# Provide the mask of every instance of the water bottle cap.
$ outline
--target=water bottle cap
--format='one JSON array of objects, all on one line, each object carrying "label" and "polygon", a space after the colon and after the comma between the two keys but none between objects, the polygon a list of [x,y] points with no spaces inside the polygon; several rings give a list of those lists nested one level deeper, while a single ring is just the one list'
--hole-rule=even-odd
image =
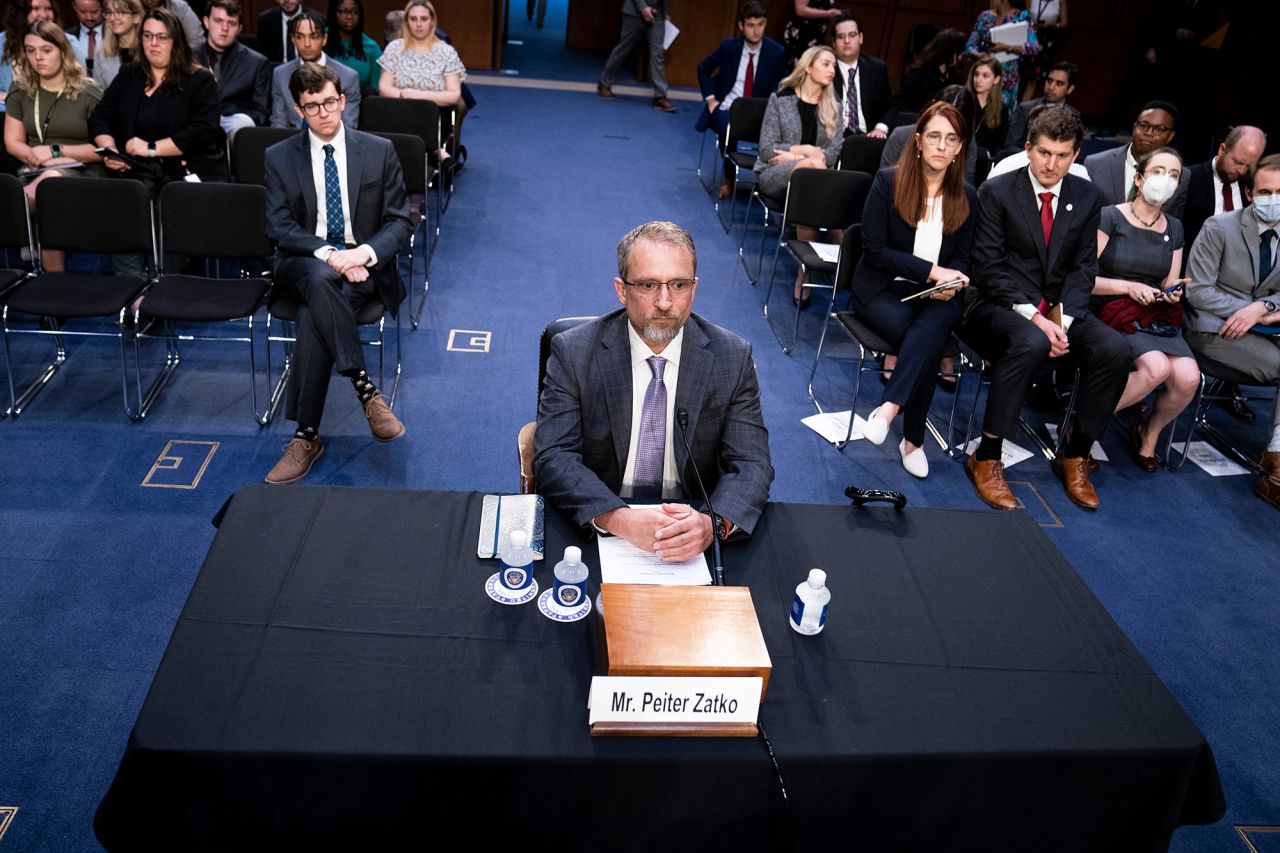
[{"label": "water bottle cap", "polygon": [[825,586],[826,576],[826,572],[820,569],[815,568],[810,571],[808,578],[808,584],[815,589],[820,589]]},{"label": "water bottle cap", "polygon": [[527,547],[528,540],[526,531],[517,529],[512,531],[509,535],[509,543],[511,547],[517,549]]},{"label": "water bottle cap", "polygon": [[564,562],[570,565],[577,566],[581,561],[581,549],[576,546],[567,546],[564,552]]}]

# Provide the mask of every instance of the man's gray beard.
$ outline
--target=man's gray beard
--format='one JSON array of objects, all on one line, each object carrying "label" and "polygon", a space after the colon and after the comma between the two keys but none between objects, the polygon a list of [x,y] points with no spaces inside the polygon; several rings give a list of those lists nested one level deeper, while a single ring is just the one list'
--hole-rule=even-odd
[{"label": "man's gray beard", "polygon": [[667,343],[673,340],[682,328],[682,324],[670,327],[659,327],[652,323],[647,323],[641,331],[641,336],[646,342],[654,344],[662,344]]}]

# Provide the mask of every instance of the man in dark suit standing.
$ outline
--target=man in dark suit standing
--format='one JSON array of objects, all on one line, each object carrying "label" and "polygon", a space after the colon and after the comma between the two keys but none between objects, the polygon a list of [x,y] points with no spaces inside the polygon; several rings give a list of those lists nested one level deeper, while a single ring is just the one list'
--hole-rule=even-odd
[{"label": "man in dark suit standing", "polygon": [[896,99],[890,85],[886,62],[861,52],[864,36],[859,17],[852,12],[846,11],[833,19],[828,29],[828,39],[837,56],[837,71],[833,83],[845,120],[845,136],[863,134],[875,138],[886,138],[890,129],[895,125],[898,110]]},{"label": "man in dark suit standing", "polygon": [[[724,134],[729,120],[729,109],[733,101],[740,97],[766,98],[776,89],[786,70],[786,54],[782,45],[764,36],[767,20],[765,8],[758,0],[747,0],[740,9],[738,19],[739,37],[724,40],[719,47],[700,61],[697,67],[699,85],[707,108],[699,113],[694,127],[701,133],[712,126],[719,137]],[[727,177],[720,190],[720,198],[727,198],[733,184]],[[726,162],[725,175],[729,175],[732,166]]]},{"label": "man in dark suit standing", "polygon": [[[623,309],[563,332],[553,339],[538,415],[533,468],[539,491],[581,525],[593,524],[599,533],[616,535],[671,562],[687,560],[707,549],[714,535],[723,538],[738,530],[750,534],[766,502],[773,475],[750,344],[690,312],[696,288],[696,250],[688,232],[672,222],[650,222],[633,229],[619,242],[615,291]],[[716,531],[710,517],[682,503],[667,502],[633,509],[629,502],[690,498],[699,495],[695,466],[723,523]],[[688,437],[690,455],[676,429]]]},{"label": "man in dark suit standing", "polygon": [[197,61],[210,69],[217,81],[221,108],[221,124],[229,139],[242,127],[267,125],[270,108],[270,67],[265,57],[239,43],[237,39],[242,27],[242,10],[238,0],[212,0],[203,22],[208,34],[206,45],[196,53]]},{"label": "man in dark suit standing", "polygon": [[405,294],[396,266],[397,252],[412,230],[402,172],[393,146],[386,140],[346,128],[342,121],[343,100],[336,75],[330,67],[305,64],[295,71],[289,83],[297,112],[306,119],[307,130],[268,149],[265,158],[268,234],[278,247],[273,271],[277,286],[295,291],[302,304],[298,314],[294,365],[287,396],[287,417],[297,422],[297,432],[265,480],[272,485],[301,480],[324,451],[318,431],[333,368],[351,381],[376,440],[397,440],[405,430],[366,373],[356,319],[356,312],[376,294],[394,315]]},{"label": "man in dark suit standing", "polygon": [[1007,149],[1022,149],[1026,140],[1029,116],[1032,110],[1041,105],[1052,107],[1063,106],[1078,116],[1079,110],[1065,100],[1074,91],[1078,76],[1078,67],[1071,62],[1059,61],[1052,66],[1045,79],[1043,96],[1016,104],[1012,112],[1005,144]]},{"label": "man in dark suit standing", "polygon": [[277,8],[268,8],[259,14],[256,41],[257,50],[273,63],[280,63],[292,60],[297,57],[296,48],[289,38],[289,24],[303,8],[299,0],[276,0]]},{"label": "man in dark suit standing", "polygon": [[1080,121],[1067,110],[1051,109],[1042,111],[1031,124],[1026,145],[1030,167],[990,179],[980,187],[976,232],[972,255],[973,298],[961,337],[994,366],[980,444],[965,466],[981,499],[997,509],[1014,509],[1017,504],[1005,481],[1001,460],[1002,441],[1016,430],[1021,406],[1041,366],[1051,357],[1060,357],[1082,371],[1074,422],[1062,425],[1068,436],[1052,467],[1071,501],[1094,510],[1099,502],[1089,478],[1088,455],[1093,442],[1101,436],[1124,389],[1131,359],[1128,342],[1087,310],[1097,271],[1097,235],[1103,199],[1090,182],[1068,173],[1084,133]]}]

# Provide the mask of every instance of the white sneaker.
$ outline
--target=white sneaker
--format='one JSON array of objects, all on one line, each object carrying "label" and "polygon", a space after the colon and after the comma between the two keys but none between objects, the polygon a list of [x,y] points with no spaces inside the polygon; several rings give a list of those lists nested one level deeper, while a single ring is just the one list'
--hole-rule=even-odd
[{"label": "white sneaker", "polygon": [[882,445],[886,438],[889,428],[889,421],[878,416],[878,407],[867,418],[862,429],[863,436],[874,445]]},{"label": "white sneaker", "polygon": [[904,469],[913,476],[924,480],[928,475],[928,463],[922,447],[917,448],[909,453],[905,449],[905,439],[898,445]]}]

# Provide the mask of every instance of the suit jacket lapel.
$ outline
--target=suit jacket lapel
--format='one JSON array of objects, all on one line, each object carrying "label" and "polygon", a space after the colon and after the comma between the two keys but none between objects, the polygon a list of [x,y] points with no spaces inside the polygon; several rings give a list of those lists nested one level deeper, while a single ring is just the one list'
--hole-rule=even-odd
[{"label": "suit jacket lapel", "polygon": [[603,379],[605,398],[620,480],[625,472],[631,432],[632,400],[632,378],[630,345],[627,333],[628,316],[623,311],[602,335],[600,347],[597,356],[597,375]]},{"label": "suit jacket lapel", "polygon": [[1114,197],[1118,199],[1117,204],[1124,202],[1128,198],[1124,180],[1125,170],[1130,147],[1126,146],[1115,150],[1121,153],[1112,159],[1112,167],[1110,179],[1114,193]]},{"label": "suit jacket lapel", "polygon": [[345,136],[347,185],[352,231],[357,243],[361,242],[360,229],[356,226],[360,221],[357,209],[359,202],[362,169],[365,161],[363,146],[358,136],[344,127],[343,132]]},{"label": "suit jacket lapel", "polygon": [[[687,436],[691,445],[702,403],[708,395],[713,359],[708,349],[710,340],[691,314],[690,320],[685,323],[680,360],[675,409],[677,413],[682,409],[688,412]],[[677,435],[673,435],[674,457],[677,471],[685,487],[685,495],[694,495],[696,483],[686,483],[684,473],[689,461],[683,440]],[[678,422],[673,422],[672,429],[679,431]]]},{"label": "suit jacket lapel", "polygon": [[1073,227],[1075,214],[1073,202],[1073,197],[1068,180],[1064,175],[1059,193],[1058,204],[1047,250],[1046,271],[1053,269],[1067,235],[1068,230]]},{"label": "suit jacket lapel", "polygon": [[309,230],[314,231],[318,221],[318,206],[312,170],[310,146],[310,136],[308,132],[301,132],[295,138],[295,155],[292,159],[294,166],[297,181],[300,186],[305,209],[305,216],[304,220],[308,225]]},{"label": "suit jacket lapel", "polygon": [[1019,178],[1015,184],[1016,192],[1016,205],[1021,212],[1027,224],[1028,230],[1036,247],[1043,268],[1048,271],[1048,253],[1042,236],[1043,231],[1040,219],[1039,202],[1027,170],[1023,169],[1019,173]]}]

